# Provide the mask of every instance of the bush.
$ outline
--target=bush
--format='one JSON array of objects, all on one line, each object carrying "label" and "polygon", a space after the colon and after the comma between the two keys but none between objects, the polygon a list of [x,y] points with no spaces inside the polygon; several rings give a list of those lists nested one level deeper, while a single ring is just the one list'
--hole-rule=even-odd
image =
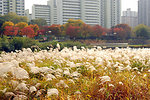
[{"label": "bush", "polygon": [[61,42],[60,44],[63,48],[65,47],[69,47],[78,46],[76,47],[80,49],[82,47],[87,47],[85,46],[87,45],[80,42],[68,41],[64,42]]},{"label": "bush", "polygon": [[10,44],[10,43],[7,37],[5,36],[2,38],[0,38],[0,51],[4,51],[8,52],[11,51]]},{"label": "bush", "polygon": [[70,47],[77,46],[77,48],[86,47],[86,45],[80,42],[70,41],[60,42],[56,41],[46,42],[39,42],[36,40],[30,38],[24,37],[13,37],[9,38],[5,36],[2,38],[0,38],[0,51],[11,52],[9,51],[21,50],[23,48],[30,48],[34,51],[37,47],[37,49],[47,50],[50,49],[46,47],[55,48],[57,48],[57,43],[59,43],[61,48],[61,51],[64,47],[68,47],[68,48]]},{"label": "bush", "polygon": [[56,41],[52,41],[50,42],[41,42],[37,44],[39,45],[37,45],[40,49],[45,50],[49,49],[47,47],[57,48],[56,47],[56,46],[58,42]]},{"label": "bush", "polygon": [[23,48],[30,48],[34,45],[38,44],[38,41],[35,40],[30,38],[24,37],[14,37],[10,38],[5,36],[1,38],[0,39],[0,51],[11,52],[9,51],[21,50]]},{"label": "bush", "polygon": [[40,42],[38,45],[39,48],[42,49],[49,49],[46,47],[50,47],[57,48],[57,44],[58,42],[62,50],[65,46],[66,47],[70,48],[69,47],[77,46],[77,48],[81,48],[82,46],[85,47],[86,47],[86,45],[81,43],[81,42],[68,41],[64,42],[53,41],[49,42]]},{"label": "bush", "polygon": [[35,40],[30,38],[24,37],[14,37],[11,41],[11,47],[13,51],[16,50],[21,50],[23,48],[31,48],[31,46],[36,45],[38,42]]}]

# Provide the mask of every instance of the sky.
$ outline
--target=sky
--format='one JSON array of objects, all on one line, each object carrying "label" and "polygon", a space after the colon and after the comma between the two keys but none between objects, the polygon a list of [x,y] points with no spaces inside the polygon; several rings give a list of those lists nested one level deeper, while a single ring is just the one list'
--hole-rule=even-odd
[{"label": "sky", "polygon": [[[122,11],[124,11],[128,8],[131,8],[132,11],[137,11],[138,9],[138,4],[137,6],[138,2],[137,4],[138,0],[122,0]],[[47,1],[49,0],[25,0],[25,9],[29,9],[31,14],[32,10],[31,12],[32,9],[32,5],[35,4],[47,4]]]}]

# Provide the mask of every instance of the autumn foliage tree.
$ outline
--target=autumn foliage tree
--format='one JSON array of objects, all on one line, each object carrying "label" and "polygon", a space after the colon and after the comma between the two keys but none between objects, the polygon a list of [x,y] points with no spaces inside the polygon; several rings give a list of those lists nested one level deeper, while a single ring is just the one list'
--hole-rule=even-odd
[{"label": "autumn foliage tree", "polygon": [[97,38],[100,38],[104,33],[104,28],[103,30],[102,26],[98,25],[94,25],[96,26],[93,26],[92,31],[93,29],[92,36],[93,36]]},{"label": "autumn foliage tree", "polygon": [[54,24],[49,27],[49,31],[50,31],[52,35],[59,36],[61,35],[61,25],[56,25]]},{"label": "autumn foliage tree", "polygon": [[18,29],[22,29],[28,26],[29,25],[25,22],[20,22],[15,25],[15,26],[20,28]]},{"label": "autumn foliage tree", "polygon": [[127,37],[127,35],[124,29],[122,28],[115,28],[113,29],[114,33],[114,34],[117,38],[122,39],[126,39]]},{"label": "autumn foliage tree", "polygon": [[131,27],[130,27],[126,24],[119,24],[113,27],[112,28],[113,35],[115,32],[116,37],[120,38],[121,39],[125,39],[123,40],[130,38],[132,33]]},{"label": "autumn foliage tree", "polygon": [[28,24],[24,22],[20,22],[15,25],[14,24],[14,23],[9,21],[4,23],[2,29],[3,27],[3,34],[9,36],[17,36],[15,35],[20,36],[26,36],[32,38],[38,34],[39,27],[37,26],[39,25],[28,25]]},{"label": "autumn foliage tree", "polygon": [[91,35],[92,31],[92,27],[91,26],[87,24],[83,24],[81,27],[81,34],[83,38],[86,38]]},{"label": "autumn foliage tree", "polygon": [[28,26],[29,27],[26,27],[22,29],[21,28],[20,35],[30,37],[28,38],[32,38],[36,36],[37,34],[37,32],[36,34],[32,28]]},{"label": "autumn foliage tree", "polygon": [[82,20],[78,20],[70,19],[66,22],[68,23],[65,23],[65,24],[61,26],[62,34],[65,35],[67,30],[70,26],[75,26],[81,28],[84,23]]},{"label": "autumn foliage tree", "polygon": [[40,26],[40,30],[39,28],[38,33],[40,35],[50,35],[49,31],[51,31],[49,27],[51,26]]},{"label": "autumn foliage tree", "polygon": [[11,36],[16,36],[18,34],[19,28],[14,26],[5,26],[4,31],[4,35]]},{"label": "autumn foliage tree", "polygon": [[2,28],[3,29],[7,26],[14,26],[14,23],[10,21],[5,21],[7,22],[3,23]]},{"label": "autumn foliage tree", "polygon": [[31,27],[34,31],[36,34],[39,30],[39,27],[36,23],[35,25],[30,24],[29,27]]},{"label": "autumn foliage tree", "polygon": [[67,29],[66,32],[66,36],[67,34],[70,38],[71,39],[75,39],[80,36],[80,27],[78,26],[74,26],[70,25]]}]

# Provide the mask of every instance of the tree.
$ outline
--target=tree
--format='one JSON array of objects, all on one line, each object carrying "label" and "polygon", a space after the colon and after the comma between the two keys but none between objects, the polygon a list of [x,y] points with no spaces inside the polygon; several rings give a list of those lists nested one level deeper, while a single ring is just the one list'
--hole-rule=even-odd
[{"label": "tree", "polygon": [[[118,33],[116,34],[117,37],[121,38],[121,39],[129,39],[131,37],[132,31],[131,27],[126,24],[119,24],[111,28],[112,29],[112,32],[114,32],[114,29],[117,30],[118,32],[115,32],[115,33]],[[119,31],[116,29],[115,28],[119,28],[120,29]],[[120,32],[119,32],[120,31]],[[114,33],[113,33],[114,34]]]},{"label": "tree", "polygon": [[[28,21],[27,17],[23,16],[19,16],[15,13],[9,12],[11,13],[9,13],[6,15],[1,16],[0,14],[0,25],[1,29],[0,30],[2,36],[2,34],[4,30],[3,29],[5,28],[1,26],[6,22],[11,22],[15,24],[21,22],[28,22]],[[6,24],[6,26],[7,26],[7,25]]]},{"label": "tree", "polygon": [[127,35],[124,29],[122,28],[113,28],[114,35],[118,38],[121,39],[125,40],[127,37]]},{"label": "tree", "polygon": [[[38,34],[45,35],[50,35],[49,31],[51,31],[49,27],[51,26],[40,26],[40,31],[39,29]],[[39,34],[39,32],[40,32],[40,33]]]},{"label": "tree", "polygon": [[38,19],[34,19],[30,21],[30,24],[34,24],[33,25],[37,24],[39,26],[46,26],[47,24],[46,20],[45,20],[41,18],[36,18]]},{"label": "tree", "polygon": [[66,22],[68,23],[65,23],[65,24],[61,26],[62,34],[65,35],[66,33],[66,29],[67,31],[68,27],[73,26],[78,26],[80,29],[84,23],[82,20],[78,20],[70,19]]},{"label": "tree", "polygon": [[77,39],[75,38],[80,37],[80,27],[78,26],[71,26],[71,25],[67,28],[66,32],[66,36],[67,34],[70,38],[71,39]]},{"label": "tree", "polygon": [[12,36],[16,36],[18,34],[19,28],[14,26],[7,26],[3,29],[6,29],[4,31],[4,35]]},{"label": "tree", "polygon": [[23,16],[20,16],[15,13],[9,12],[11,13],[6,14],[8,15],[1,16],[1,20],[2,19],[5,21],[10,21],[14,23],[15,24],[16,24],[20,22],[26,22],[27,24],[28,20],[27,17]]},{"label": "tree", "polygon": [[97,37],[95,38],[100,38],[102,35],[104,31],[104,30],[100,25],[96,25],[92,27],[93,33],[92,31],[92,36]]},{"label": "tree", "polygon": [[5,20],[1,14],[0,17],[0,28],[1,28],[3,24],[5,21]]},{"label": "tree", "polygon": [[29,27],[26,27],[22,29],[21,30],[20,34],[18,34],[24,36],[24,35],[30,38],[32,38],[36,36],[37,34],[37,32],[36,34],[32,28],[28,26]]},{"label": "tree", "polygon": [[39,30],[39,27],[36,23],[35,25],[30,24],[29,26],[33,29],[36,34]]},{"label": "tree", "polygon": [[79,20],[69,19],[66,24],[66,26],[71,26],[69,25],[75,26],[79,26],[79,27],[83,25],[84,23],[82,20],[78,19]]},{"label": "tree", "polygon": [[15,25],[15,26],[20,28],[18,29],[22,29],[28,26],[28,24],[24,22],[20,22]]},{"label": "tree", "polygon": [[3,29],[7,26],[14,26],[14,23],[10,21],[5,21],[7,22],[3,23],[2,28]]},{"label": "tree", "polygon": [[92,32],[92,27],[91,26],[87,24],[83,24],[81,27],[81,34],[85,39],[86,37],[87,39],[88,35],[89,37]]},{"label": "tree", "polygon": [[62,26],[58,25],[53,24],[53,26],[52,24],[49,28],[49,31],[51,31],[51,35],[52,34],[56,36],[60,36],[61,34],[61,28],[60,27]]},{"label": "tree", "polygon": [[150,28],[147,26],[143,24],[141,24],[139,25],[134,28],[134,32],[135,32],[137,37],[139,38],[143,38],[146,39],[150,38]]}]

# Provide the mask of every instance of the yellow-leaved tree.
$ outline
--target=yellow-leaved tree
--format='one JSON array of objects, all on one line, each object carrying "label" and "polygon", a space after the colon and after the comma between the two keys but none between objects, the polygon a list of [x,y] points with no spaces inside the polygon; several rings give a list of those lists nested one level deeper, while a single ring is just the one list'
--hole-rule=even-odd
[{"label": "yellow-leaved tree", "polygon": [[15,25],[15,26],[20,28],[18,29],[22,29],[28,26],[29,25],[25,22],[20,22]]},{"label": "yellow-leaved tree", "polygon": [[2,28],[3,29],[7,26],[14,26],[14,23],[10,21],[7,21],[3,23]]},{"label": "yellow-leaved tree", "polygon": [[65,24],[61,26],[62,33],[65,34],[66,34],[66,29],[67,31],[68,27],[73,26],[81,28],[83,25],[84,24],[85,24],[82,20],[78,19],[79,20],[70,19],[66,22],[68,23],[65,23]]}]

